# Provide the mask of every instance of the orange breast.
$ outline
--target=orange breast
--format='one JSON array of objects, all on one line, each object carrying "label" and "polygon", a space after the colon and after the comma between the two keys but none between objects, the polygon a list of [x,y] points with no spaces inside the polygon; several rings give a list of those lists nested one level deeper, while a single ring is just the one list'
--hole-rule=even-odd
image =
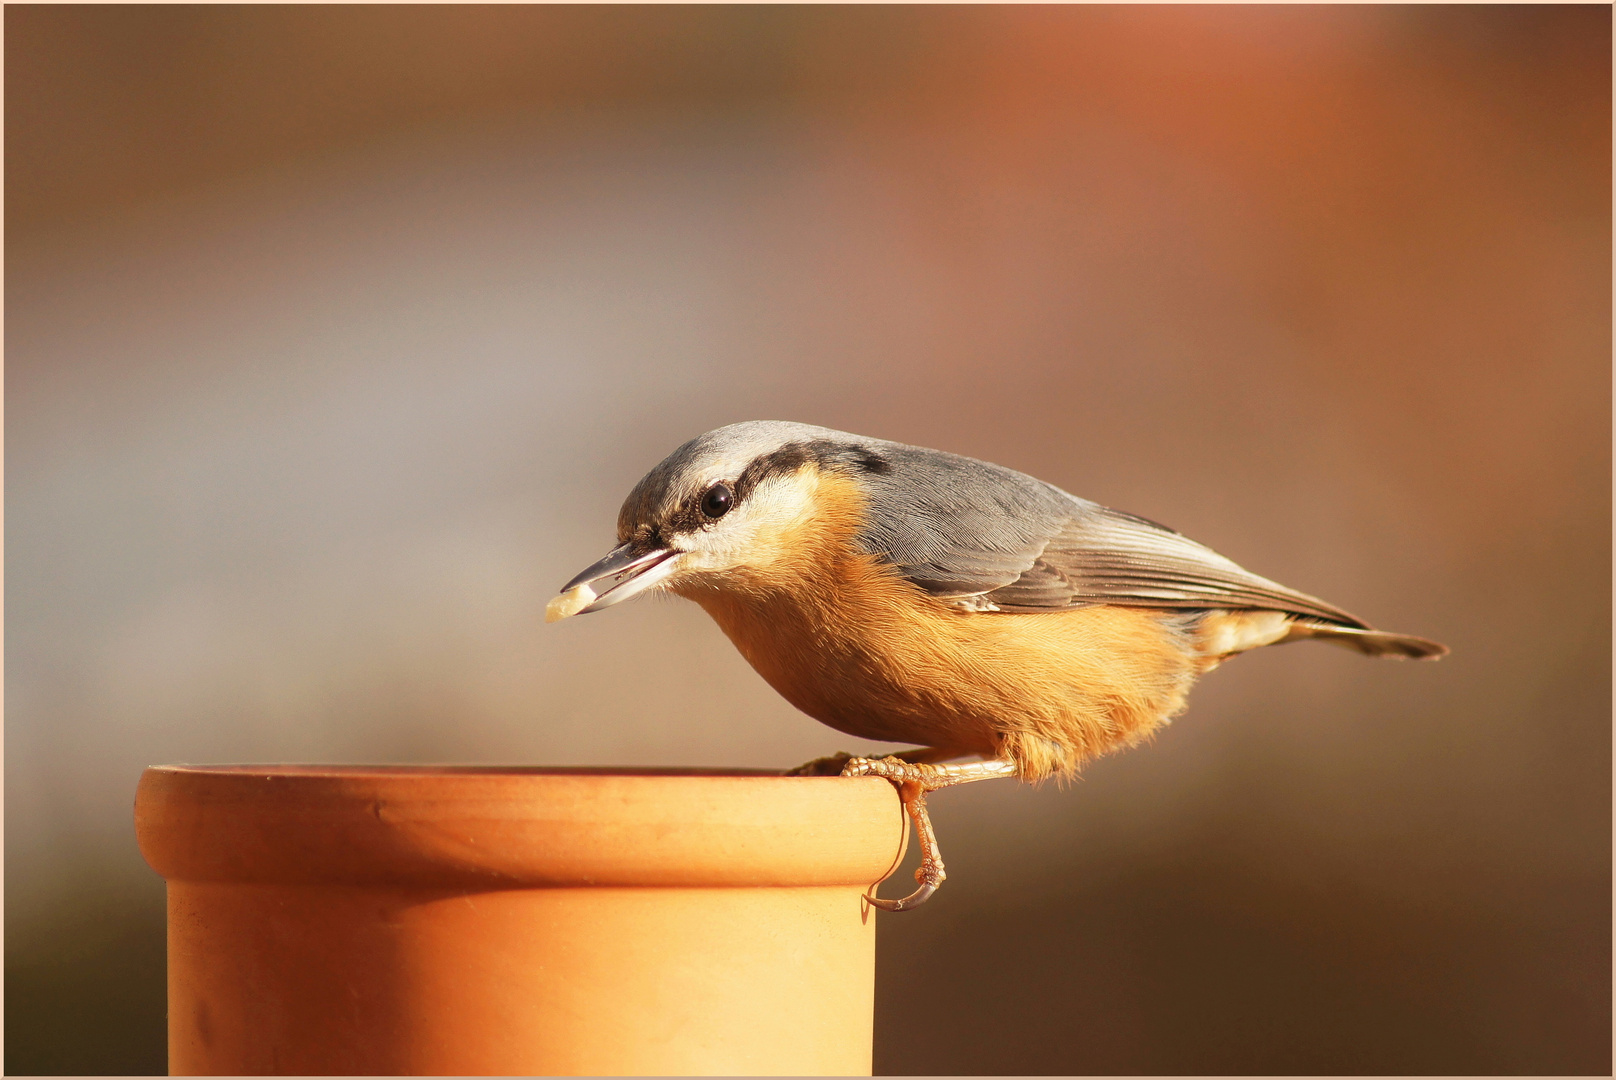
[{"label": "orange breast", "polygon": [[851,538],[818,528],[801,542],[797,558],[775,564],[768,581],[757,577],[736,588],[680,588],[676,590],[701,604],[759,673],[794,706],[838,730],[862,737],[1010,757],[1029,779],[1072,773],[1088,758],[1138,741],[1181,709],[1194,672],[1192,646],[1152,611],[1099,606],[1043,615],[963,612],[933,597],[852,546]]}]

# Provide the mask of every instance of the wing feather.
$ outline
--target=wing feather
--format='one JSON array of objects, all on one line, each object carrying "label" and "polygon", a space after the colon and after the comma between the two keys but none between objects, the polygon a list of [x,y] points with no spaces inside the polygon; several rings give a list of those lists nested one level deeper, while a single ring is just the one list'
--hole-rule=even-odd
[{"label": "wing feather", "polygon": [[1358,628],[1366,624],[1339,608],[1250,572],[1208,548],[1154,522],[1089,504],[1060,524],[1027,572],[1014,582],[988,591],[983,597],[1002,611],[1045,611],[1092,603],[1184,609],[1212,608],[1277,610]]},{"label": "wing feather", "polygon": [[892,563],[910,580],[937,597],[956,600],[970,609],[1006,612],[1046,612],[1096,604],[1175,609],[1249,609],[1281,611],[1342,626],[1365,628],[1365,623],[1341,609],[1257,575],[1176,531],[1144,518],[1099,506],[1013,470],[941,452],[882,442],[878,447],[886,468],[864,479],[871,493],[870,524],[862,539],[866,549]]}]

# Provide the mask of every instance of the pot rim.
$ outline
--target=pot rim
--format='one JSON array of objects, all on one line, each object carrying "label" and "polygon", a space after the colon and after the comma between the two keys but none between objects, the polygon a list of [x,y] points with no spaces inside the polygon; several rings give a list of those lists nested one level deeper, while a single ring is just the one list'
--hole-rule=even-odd
[{"label": "pot rim", "polygon": [[472,891],[538,887],[759,887],[868,886],[892,871],[903,847],[904,819],[895,790],[879,778],[793,777],[752,769],[497,765],[202,764],[153,766],[144,771],[136,798],[137,835],[147,863],[170,881],[305,885],[363,885]]}]

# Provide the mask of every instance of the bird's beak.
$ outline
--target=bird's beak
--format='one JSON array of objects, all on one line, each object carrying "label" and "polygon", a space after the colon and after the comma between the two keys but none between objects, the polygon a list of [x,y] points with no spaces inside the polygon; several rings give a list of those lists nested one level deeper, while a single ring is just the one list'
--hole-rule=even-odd
[{"label": "bird's beak", "polygon": [[632,598],[658,585],[673,573],[681,553],[667,548],[646,549],[631,541],[619,546],[567,583],[559,595],[550,601],[546,610],[546,622],[554,622],[576,614],[594,612]]}]

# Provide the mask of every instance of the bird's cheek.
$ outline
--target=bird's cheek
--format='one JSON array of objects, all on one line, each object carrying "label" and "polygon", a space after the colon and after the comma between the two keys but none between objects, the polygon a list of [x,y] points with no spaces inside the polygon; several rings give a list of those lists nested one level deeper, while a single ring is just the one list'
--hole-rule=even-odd
[{"label": "bird's cheek", "polygon": [[751,529],[733,527],[746,524],[725,522],[728,527],[709,530],[691,537],[690,549],[684,560],[686,567],[703,573],[721,573],[751,565],[755,553]]},{"label": "bird's cheek", "polygon": [[675,587],[681,583],[710,577],[724,568],[724,560],[721,554],[704,545],[687,548],[680,556],[678,570],[670,579],[670,587]]},{"label": "bird's cheek", "polygon": [[698,583],[705,587],[721,586],[727,579],[738,573],[744,573],[744,565],[738,564],[730,553],[715,551],[692,552],[684,560],[678,580]]},{"label": "bird's cheek", "polygon": [[766,573],[766,569],[755,564],[755,552],[746,549],[744,545],[714,543],[692,551],[682,559],[679,572],[669,586],[677,592],[732,591],[748,591],[754,586],[757,578]]}]

